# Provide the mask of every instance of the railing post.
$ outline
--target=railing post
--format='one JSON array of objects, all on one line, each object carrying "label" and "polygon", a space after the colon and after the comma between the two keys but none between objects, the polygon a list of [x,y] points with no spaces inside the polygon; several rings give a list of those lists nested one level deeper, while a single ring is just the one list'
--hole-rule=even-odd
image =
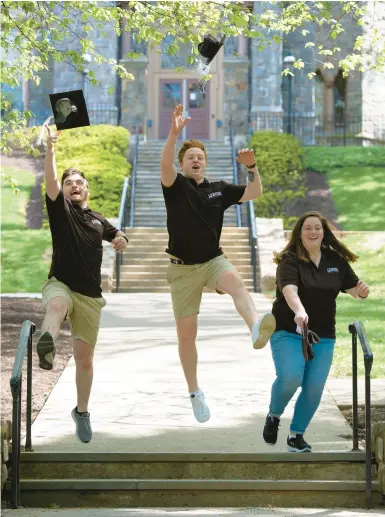
[{"label": "railing post", "polygon": [[26,442],[25,447],[26,451],[31,452],[32,450],[31,425],[32,427],[32,328],[28,338],[27,359],[27,400],[26,431]]},{"label": "railing post", "polygon": [[365,433],[366,455],[366,499],[369,506],[371,504],[372,492],[371,482],[372,470],[372,461],[371,426],[371,402],[370,379],[370,375],[371,365],[369,365],[367,360],[368,359],[364,358],[365,368]]},{"label": "railing post", "polygon": [[11,489],[11,504],[13,508],[18,508],[20,502],[19,499],[19,470],[20,448],[19,432],[21,420],[21,399],[20,401],[21,385],[22,381],[20,381],[20,388],[17,393],[13,393],[13,403],[12,426],[12,452],[11,456],[12,460]]},{"label": "railing post", "polygon": [[355,327],[353,324],[349,326],[349,330],[352,335],[352,393],[353,397],[352,404],[352,412],[353,434],[353,450],[359,450],[358,441],[358,399],[357,376],[357,332]]}]

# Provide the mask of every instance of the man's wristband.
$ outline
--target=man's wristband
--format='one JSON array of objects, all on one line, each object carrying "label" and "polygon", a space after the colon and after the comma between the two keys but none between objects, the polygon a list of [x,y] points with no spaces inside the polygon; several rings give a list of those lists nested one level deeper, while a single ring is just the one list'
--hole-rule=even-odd
[{"label": "man's wristband", "polygon": [[247,166],[246,164],[246,168],[251,169],[255,168],[256,167],[256,163],[252,164],[254,165]]},{"label": "man's wristband", "polygon": [[367,297],[368,296],[363,297],[358,294],[358,297],[362,299],[366,299]]}]

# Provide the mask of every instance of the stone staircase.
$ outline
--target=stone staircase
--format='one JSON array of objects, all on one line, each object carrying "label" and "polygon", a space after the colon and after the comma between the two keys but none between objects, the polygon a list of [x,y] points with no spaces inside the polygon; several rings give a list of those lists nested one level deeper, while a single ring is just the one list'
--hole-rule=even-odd
[{"label": "stone staircase", "polygon": [[[144,143],[139,146],[139,153],[137,167],[136,196],[134,223],[134,227],[166,227],[166,214],[160,180],[160,163],[162,150],[164,145],[164,141],[153,141]],[[207,150],[208,162],[206,177],[211,181],[223,180],[233,184],[233,173],[231,151],[230,145],[222,142],[210,141],[206,141],[204,144]],[[225,213],[224,222],[224,226],[236,226],[236,212],[235,207],[230,207]],[[180,170],[176,157],[175,164],[178,171]],[[180,148],[178,143],[177,150]]]},{"label": "stone staircase", "polygon": [[[365,452],[325,452],[301,454],[279,453],[248,454],[184,453],[35,453],[21,453],[21,504],[26,507],[85,507],[126,508],[167,507],[171,508],[194,507],[257,507],[358,508],[366,507],[365,478]],[[372,504],[380,506],[382,499],[378,482],[373,480]]]},{"label": "stone staircase", "polygon": [[[134,227],[124,229],[130,240],[129,246],[123,254],[123,264],[120,270],[120,277],[119,292],[169,292],[169,287],[166,280],[166,273],[169,262],[169,258],[165,251],[168,241],[168,236],[166,226],[166,213],[160,181],[160,165],[161,153],[164,145],[164,141],[153,141],[140,144],[137,169],[136,196],[134,219]],[[227,257],[235,265],[242,276],[248,289],[253,291],[253,280],[248,228],[236,227],[236,212],[235,207],[230,207],[225,213],[221,244]],[[230,145],[219,142],[208,141],[203,143],[207,150],[208,159],[207,178],[214,181],[221,179],[233,183],[233,175],[231,151]],[[116,278],[114,278],[112,290],[116,290]],[[179,171],[177,159],[175,165]]]},{"label": "stone staircase", "polygon": [[[119,292],[169,292],[169,287],[166,278],[166,273],[169,262],[169,257],[165,252],[169,240],[166,228],[152,227],[136,227],[134,228],[126,228],[125,232],[129,239],[129,245],[123,253],[123,264],[120,269],[120,277]],[[221,245],[226,256],[234,265],[241,275],[248,290],[253,291],[253,275],[251,263],[251,254],[249,242],[249,229],[241,227],[224,227],[222,232]],[[114,278],[112,290],[116,290],[116,278]]]}]

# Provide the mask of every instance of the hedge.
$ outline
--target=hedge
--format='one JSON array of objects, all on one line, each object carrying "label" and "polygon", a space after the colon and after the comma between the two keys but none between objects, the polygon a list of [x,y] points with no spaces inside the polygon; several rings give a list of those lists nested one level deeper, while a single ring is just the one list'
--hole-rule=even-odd
[{"label": "hedge", "polygon": [[293,135],[278,133],[271,131],[263,131],[254,133],[248,146],[253,148],[263,185],[264,193],[262,197],[254,201],[255,212],[257,217],[264,217],[269,218],[282,217],[286,228],[291,227],[296,218],[290,216],[291,210],[298,200],[305,196],[305,177],[302,162],[302,151],[300,143]]},{"label": "hedge", "polygon": [[348,146],[346,147],[311,147],[303,149],[304,167],[315,171],[324,173],[334,168],[350,167],[354,166],[376,166],[383,167],[385,163],[385,147],[375,147]]},{"label": "hedge", "polygon": [[123,180],[130,172],[131,167],[126,158],[129,144],[129,132],[125,128],[107,125],[98,125],[62,131],[55,147],[55,153],[59,180],[64,170],[70,167],[75,167],[82,171],[88,179],[91,193],[89,200],[90,208],[102,213],[106,217],[118,217]]}]

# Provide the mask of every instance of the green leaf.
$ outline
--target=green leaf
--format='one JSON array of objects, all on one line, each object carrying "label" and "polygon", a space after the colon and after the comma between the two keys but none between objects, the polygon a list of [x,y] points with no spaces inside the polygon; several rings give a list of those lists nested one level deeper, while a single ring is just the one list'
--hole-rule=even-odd
[{"label": "green leaf", "polygon": [[111,95],[114,93],[115,89],[115,87],[111,85],[112,86],[109,86],[108,90],[108,94]]}]

